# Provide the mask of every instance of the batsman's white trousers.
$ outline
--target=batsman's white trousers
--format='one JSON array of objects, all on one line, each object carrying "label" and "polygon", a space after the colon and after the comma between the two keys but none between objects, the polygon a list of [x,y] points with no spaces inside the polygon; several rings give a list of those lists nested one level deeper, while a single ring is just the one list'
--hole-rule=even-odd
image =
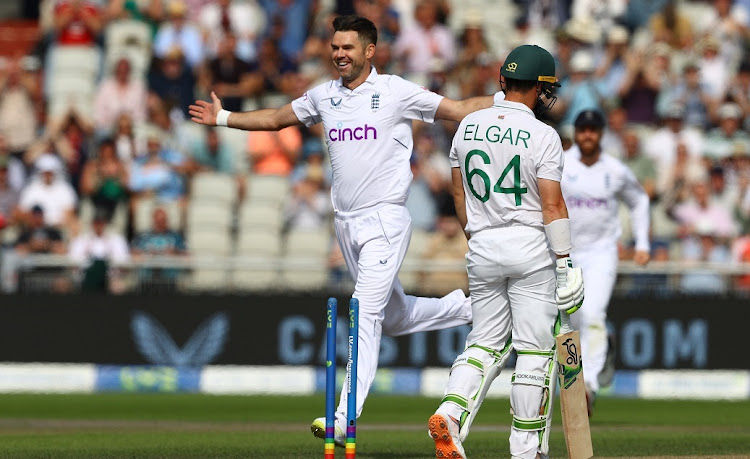
[{"label": "batsman's white trousers", "polygon": [[[484,230],[472,235],[467,256],[467,264],[473,314],[473,327],[467,338],[467,345],[476,344],[498,350],[502,349],[512,330],[513,347],[517,350],[552,350],[555,345],[554,327],[558,312],[555,301],[556,280],[554,271],[553,256],[548,247],[543,228],[518,225],[510,225]],[[525,418],[538,417],[542,396],[542,387],[515,385],[511,389],[511,403],[516,415]],[[539,445],[538,432],[520,431],[511,428],[510,450],[512,457],[535,458]],[[546,373],[548,358],[524,355],[517,358],[516,371],[530,371]]]},{"label": "batsman's white trousers", "polygon": [[[361,415],[362,409],[376,372],[382,333],[392,336],[459,326],[471,322],[471,306],[469,300],[460,289],[440,298],[425,298],[406,295],[397,276],[408,248],[412,229],[410,215],[404,206],[386,204],[373,209],[349,213],[337,212],[334,224],[336,236],[350,273],[355,283],[353,297],[358,299],[360,307],[357,382],[357,418]],[[339,406],[336,415],[341,427],[346,428],[346,390],[342,390]]]},{"label": "batsman's white trousers", "polygon": [[606,361],[607,347],[607,340],[606,319],[608,306],[613,290],[616,278],[618,255],[617,246],[592,248],[585,250],[574,250],[571,255],[574,266],[581,268],[583,272],[584,286],[584,301],[582,307],[570,317],[573,327],[580,330],[581,344],[581,354],[583,365],[584,381],[589,388],[596,392],[599,388],[598,377]]}]

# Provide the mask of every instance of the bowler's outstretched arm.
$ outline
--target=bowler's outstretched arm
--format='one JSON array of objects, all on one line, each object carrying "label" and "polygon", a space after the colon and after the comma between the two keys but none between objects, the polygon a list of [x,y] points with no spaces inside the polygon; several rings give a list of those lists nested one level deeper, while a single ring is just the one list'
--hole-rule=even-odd
[{"label": "bowler's outstretched arm", "polygon": [[289,103],[278,109],[263,109],[247,112],[229,112],[223,109],[220,100],[212,90],[211,94],[212,102],[197,100],[195,104],[189,106],[189,113],[193,122],[209,126],[224,125],[233,128],[251,131],[272,131],[279,130],[292,125],[302,125]]}]

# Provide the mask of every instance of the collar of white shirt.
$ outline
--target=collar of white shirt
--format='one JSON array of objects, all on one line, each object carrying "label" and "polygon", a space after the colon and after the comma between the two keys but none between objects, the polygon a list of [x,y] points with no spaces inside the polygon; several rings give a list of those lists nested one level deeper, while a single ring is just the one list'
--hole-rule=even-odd
[{"label": "collar of white shirt", "polygon": [[[364,83],[356,88],[351,91],[354,91],[358,89],[364,85],[365,82],[366,83],[374,84],[378,76],[378,74],[374,66],[371,66],[371,71]],[[343,80],[344,79],[340,78],[337,81],[337,86],[341,89],[345,89],[349,90],[343,84]]]},{"label": "collar of white shirt", "polygon": [[534,112],[528,107],[524,104],[510,101],[506,100],[500,100],[502,101],[495,100],[494,106],[502,108],[506,108],[511,109],[523,111],[535,118]]}]

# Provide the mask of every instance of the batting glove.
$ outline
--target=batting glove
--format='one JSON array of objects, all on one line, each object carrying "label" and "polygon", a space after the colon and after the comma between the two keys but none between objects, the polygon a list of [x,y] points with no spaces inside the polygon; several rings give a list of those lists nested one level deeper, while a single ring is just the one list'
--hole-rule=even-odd
[{"label": "batting glove", "polygon": [[581,268],[573,268],[572,263],[569,257],[556,259],[556,275],[557,281],[555,297],[558,309],[569,314],[573,313],[581,307],[584,299],[584,291],[582,271]]}]

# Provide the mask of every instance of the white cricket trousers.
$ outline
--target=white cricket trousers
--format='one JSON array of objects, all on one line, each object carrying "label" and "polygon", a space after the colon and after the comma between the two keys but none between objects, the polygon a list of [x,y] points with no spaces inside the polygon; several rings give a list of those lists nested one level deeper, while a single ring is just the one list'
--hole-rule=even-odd
[{"label": "white cricket trousers", "polygon": [[[498,350],[503,349],[508,338],[512,332],[513,347],[517,350],[552,350],[555,345],[554,327],[558,312],[555,302],[555,291],[556,281],[552,254],[548,248],[543,228],[517,225],[482,230],[471,236],[467,263],[473,313],[473,327],[467,338],[467,345],[476,344]],[[513,385],[511,389],[511,405],[516,415],[523,418],[534,418],[538,416],[542,398],[542,387],[526,385]],[[538,433],[511,429],[510,440],[510,452],[513,458],[535,458],[539,445]],[[522,355],[517,358],[516,371],[538,372],[546,373],[549,357]]]},{"label": "white cricket trousers", "polygon": [[[336,236],[350,273],[355,283],[353,297],[360,300],[357,383],[357,418],[361,415],[364,403],[374,379],[378,363],[381,335],[395,336],[462,325],[471,322],[471,303],[461,290],[454,291],[442,298],[425,298],[406,295],[397,276],[408,248],[412,229],[410,215],[404,206],[386,204],[373,209],[349,213],[337,212],[334,224]],[[336,415],[337,421],[345,432],[346,424],[347,393],[344,387],[341,393],[339,406]]]},{"label": "white cricket trousers", "polygon": [[584,283],[584,301],[582,307],[571,316],[571,325],[580,331],[584,379],[587,387],[595,392],[599,389],[598,377],[605,364],[607,351],[607,334],[606,325],[607,309],[613,290],[616,278],[618,258],[617,246],[592,248],[585,250],[574,250],[571,255],[574,266],[582,268]]}]

